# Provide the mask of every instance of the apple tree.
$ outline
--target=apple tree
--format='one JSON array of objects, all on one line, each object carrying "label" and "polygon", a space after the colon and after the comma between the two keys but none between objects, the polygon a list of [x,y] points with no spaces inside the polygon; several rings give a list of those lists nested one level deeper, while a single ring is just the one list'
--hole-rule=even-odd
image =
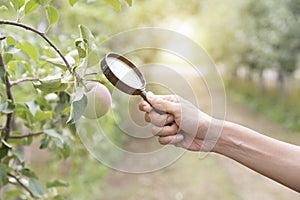
[{"label": "apple tree", "polygon": [[[69,158],[71,151],[71,147],[76,137],[76,132],[74,124],[83,114],[97,118],[106,113],[111,103],[111,97],[105,86],[106,82],[100,74],[87,73],[89,67],[99,66],[99,56],[97,45],[97,41],[89,29],[84,24],[78,25],[77,37],[69,37],[62,35],[55,35],[62,11],[58,8],[65,2],[50,0],[5,0],[0,2],[0,131],[1,135],[0,150],[0,187],[1,197],[8,199],[12,198],[25,199],[65,199],[65,197],[59,194],[59,187],[65,187],[69,184],[62,180],[50,180],[46,183],[41,182],[37,173],[29,168],[24,151],[24,147],[32,145],[34,139],[40,140],[40,149],[48,149],[62,159]],[[84,109],[89,106],[89,101],[96,101],[106,98],[103,108],[93,115]],[[107,4],[119,10],[122,3],[118,0],[103,0],[103,4]],[[76,6],[79,0],[69,0],[69,7]],[[103,95],[97,94],[94,98],[89,97],[91,92],[103,92]],[[95,89],[89,88],[90,82],[94,82]],[[127,4],[131,5],[131,0],[126,0]]]}]

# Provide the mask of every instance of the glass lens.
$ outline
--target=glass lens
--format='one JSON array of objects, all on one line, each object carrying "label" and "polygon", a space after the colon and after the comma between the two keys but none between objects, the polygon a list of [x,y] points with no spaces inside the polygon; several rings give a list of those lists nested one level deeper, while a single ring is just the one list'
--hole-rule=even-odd
[{"label": "glass lens", "polygon": [[127,85],[133,88],[140,89],[143,87],[143,83],[139,77],[133,69],[125,63],[120,60],[116,58],[111,57],[107,57],[107,60],[106,60],[109,67],[112,72],[116,77]]}]

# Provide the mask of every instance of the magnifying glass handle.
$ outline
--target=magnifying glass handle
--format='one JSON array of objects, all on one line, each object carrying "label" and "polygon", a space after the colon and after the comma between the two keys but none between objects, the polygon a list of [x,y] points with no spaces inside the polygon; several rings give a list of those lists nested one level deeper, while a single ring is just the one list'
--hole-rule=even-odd
[{"label": "magnifying glass handle", "polygon": [[[143,99],[151,106],[154,111],[161,115],[165,114],[169,114],[167,112],[159,110],[160,109],[157,109],[151,105],[151,103],[147,100],[146,93],[145,91],[141,91],[141,94],[140,94]],[[176,122],[174,121],[169,123],[166,125],[170,126]]]},{"label": "magnifying glass handle", "polygon": [[146,93],[147,92],[143,91],[141,93],[141,97],[152,107],[154,111],[161,115],[166,114],[167,114],[167,112],[159,110],[152,106],[150,102],[147,100]]}]

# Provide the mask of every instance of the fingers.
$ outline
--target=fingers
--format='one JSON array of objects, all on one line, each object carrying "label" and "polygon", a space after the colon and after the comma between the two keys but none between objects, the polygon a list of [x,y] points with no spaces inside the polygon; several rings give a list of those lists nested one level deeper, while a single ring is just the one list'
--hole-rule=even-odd
[{"label": "fingers", "polygon": [[169,136],[177,134],[179,128],[178,127],[176,123],[174,123],[170,126],[165,126],[161,127],[155,126],[152,127],[152,134],[158,136]]},{"label": "fingers", "polygon": [[154,111],[150,105],[145,101],[141,101],[139,105],[139,109],[144,112],[146,112],[145,115],[145,121],[150,122],[157,126],[161,126],[160,127],[170,123],[174,121],[174,116],[170,114],[166,114],[162,115]]},{"label": "fingers", "polygon": [[179,143],[184,140],[184,136],[180,134],[175,134],[177,135],[167,136],[162,137],[164,136],[158,137],[160,138],[158,140],[160,144],[164,145],[171,144],[175,144]]},{"label": "fingers", "polygon": [[147,102],[143,100],[143,102],[142,100],[139,104],[139,110],[145,112],[149,113],[152,109],[152,108]]},{"label": "fingers", "polygon": [[[164,98],[162,98],[159,96],[155,95],[151,92],[149,92],[147,93],[147,97],[148,101],[152,104],[152,106],[159,110],[165,111],[169,113],[174,114],[178,112],[180,112],[180,104],[177,102],[180,100],[176,99],[176,96],[168,96]],[[171,97],[172,101],[169,100]]]},{"label": "fingers", "polygon": [[152,129],[152,131],[153,135],[158,136],[159,136],[158,140],[160,144],[164,145],[171,144],[176,144],[181,142],[184,140],[184,136],[182,134],[178,134],[178,127],[175,123],[170,126],[166,126],[160,127],[154,126]]},{"label": "fingers", "polygon": [[145,115],[145,119],[147,122],[151,122],[153,125],[161,127],[174,121],[174,116],[170,114],[165,114],[163,115],[159,114],[153,110],[151,110],[150,113],[146,113]]}]

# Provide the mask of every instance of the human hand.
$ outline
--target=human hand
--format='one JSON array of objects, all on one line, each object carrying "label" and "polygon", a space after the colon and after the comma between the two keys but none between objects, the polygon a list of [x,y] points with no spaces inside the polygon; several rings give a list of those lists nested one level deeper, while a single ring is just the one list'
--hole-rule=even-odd
[{"label": "human hand", "polygon": [[[176,146],[185,148],[189,150],[196,151],[202,150],[203,151],[209,151],[211,150],[210,146],[205,143],[204,139],[209,128],[212,118],[208,115],[204,113],[192,104],[186,100],[180,97],[173,95],[155,95],[149,91],[147,94],[147,99],[151,104],[154,108],[167,112],[167,114],[161,115],[154,111],[150,105],[146,101],[142,101],[139,105],[139,109],[145,113],[145,121],[153,123],[152,133],[157,136],[159,136],[159,142],[164,145],[169,144],[173,144]],[[176,122],[171,125],[167,125],[174,121]]]}]

